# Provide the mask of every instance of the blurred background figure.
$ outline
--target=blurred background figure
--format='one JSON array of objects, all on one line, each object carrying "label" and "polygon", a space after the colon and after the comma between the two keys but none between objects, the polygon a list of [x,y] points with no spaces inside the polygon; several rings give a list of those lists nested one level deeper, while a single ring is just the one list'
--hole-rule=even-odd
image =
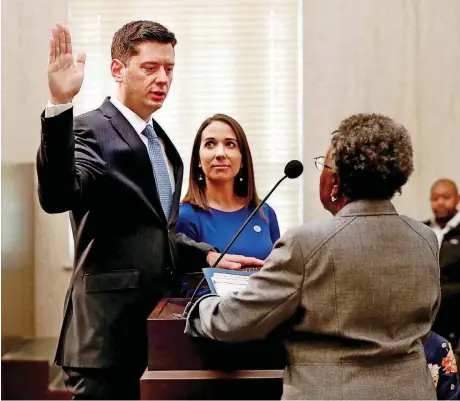
[{"label": "blurred background figure", "polygon": [[[246,135],[242,127],[235,119],[223,114],[216,114],[202,123],[195,137],[191,157],[188,190],[180,206],[179,215],[176,231],[184,234],[198,242],[206,242],[223,251],[249,216],[261,202],[256,190],[252,157]],[[236,253],[261,259],[265,259],[271,251],[275,242],[281,236],[275,212],[268,204],[264,204],[229,250],[229,253]],[[189,284],[184,280],[185,295],[189,296],[193,289],[193,279]],[[198,293],[202,295],[208,293],[208,289],[204,288]]]},{"label": "blurred background figure", "polygon": [[449,179],[439,179],[432,185],[430,199],[433,215],[432,219],[424,222],[434,230],[437,236],[440,248],[441,288],[442,298],[441,305],[434,323],[433,330],[450,341],[458,358],[460,351],[460,214],[458,207],[460,196],[455,182]]}]

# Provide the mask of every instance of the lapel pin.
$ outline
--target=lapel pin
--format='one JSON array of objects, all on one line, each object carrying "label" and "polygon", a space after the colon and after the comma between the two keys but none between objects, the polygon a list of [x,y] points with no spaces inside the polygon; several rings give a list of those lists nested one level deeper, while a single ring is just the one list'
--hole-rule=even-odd
[{"label": "lapel pin", "polygon": [[259,225],[255,225],[253,228],[255,232],[259,233],[260,231],[261,233],[261,227]]}]

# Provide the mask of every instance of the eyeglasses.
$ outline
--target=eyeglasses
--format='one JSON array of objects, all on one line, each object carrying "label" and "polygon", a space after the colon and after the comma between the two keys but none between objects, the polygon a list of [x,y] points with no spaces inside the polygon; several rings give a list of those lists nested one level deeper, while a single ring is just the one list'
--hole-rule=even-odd
[{"label": "eyeglasses", "polygon": [[336,168],[327,165],[323,162],[325,162],[325,156],[314,157],[314,160],[315,166],[319,171],[323,171],[324,167],[334,170]]}]

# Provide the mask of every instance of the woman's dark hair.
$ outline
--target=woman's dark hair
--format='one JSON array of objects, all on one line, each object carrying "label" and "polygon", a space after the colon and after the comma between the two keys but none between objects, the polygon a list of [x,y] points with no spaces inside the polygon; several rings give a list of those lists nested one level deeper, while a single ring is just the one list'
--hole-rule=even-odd
[{"label": "woman's dark hair", "polygon": [[[205,180],[199,180],[199,176],[203,173],[199,165],[200,161],[199,154],[203,131],[213,122],[218,121],[226,124],[231,127],[235,135],[242,157],[242,166],[234,181],[234,188],[235,194],[244,199],[247,205],[258,206],[261,201],[257,194],[254,177],[254,172],[252,158],[246,135],[240,124],[232,118],[223,114],[217,114],[205,120],[201,125],[196,135],[193,145],[190,165],[189,184],[187,192],[181,203],[188,203],[205,210],[209,210],[208,202],[206,196],[206,188]],[[241,182],[240,178],[244,179]]]},{"label": "woman's dark hair", "polygon": [[354,200],[363,199],[390,199],[407,181],[413,170],[413,151],[411,141],[407,131],[403,126],[397,123],[390,118],[379,114],[356,114],[342,121],[337,131],[333,132],[332,147],[332,156],[339,175],[341,193]]}]

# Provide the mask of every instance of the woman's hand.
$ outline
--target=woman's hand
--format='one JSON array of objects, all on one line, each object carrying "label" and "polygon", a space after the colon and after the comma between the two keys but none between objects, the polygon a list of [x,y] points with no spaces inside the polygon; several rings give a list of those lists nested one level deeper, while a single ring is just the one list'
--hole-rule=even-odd
[{"label": "woman's hand", "polygon": [[[262,267],[264,262],[262,260],[252,257],[248,257],[240,255],[226,254],[219,263],[216,267],[220,268],[229,269],[235,270],[245,266]],[[210,251],[207,256],[206,260],[209,266],[213,266],[213,265],[220,256],[221,254],[214,251]]]}]

